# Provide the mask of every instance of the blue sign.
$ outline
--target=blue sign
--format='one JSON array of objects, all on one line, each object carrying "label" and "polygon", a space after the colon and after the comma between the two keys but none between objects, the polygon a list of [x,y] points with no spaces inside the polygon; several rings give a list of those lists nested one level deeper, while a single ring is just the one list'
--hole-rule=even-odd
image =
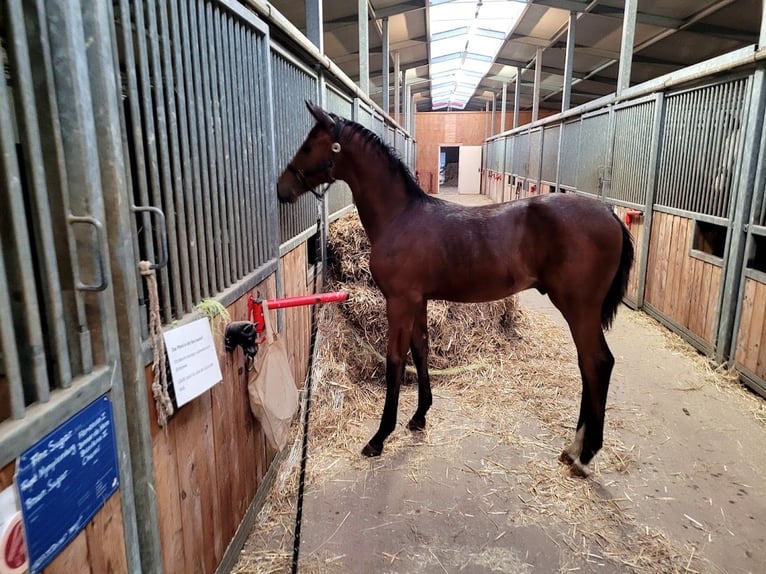
[{"label": "blue sign", "polygon": [[30,569],[33,574],[40,571],[82,530],[119,486],[118,469],[111,401],[104,395],[75,415],[22,454],[17,463],[16,482],[21,504]]}]

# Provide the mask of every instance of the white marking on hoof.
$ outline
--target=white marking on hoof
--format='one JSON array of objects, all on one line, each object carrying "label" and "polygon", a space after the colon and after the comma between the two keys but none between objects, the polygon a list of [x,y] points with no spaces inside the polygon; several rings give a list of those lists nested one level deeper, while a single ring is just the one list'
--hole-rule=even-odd
[{"label": "white marking on hoof", "polygon": [[568,446],[565,450],[566,453],[572,461],[578,460],[580,455],[582,451],[584,441],[585,429],[584,423],[577,431],[574,440],[569,447]]},{"label": "white marking on hoof", "polygon": [[587,465],[582,464],[578,457],[572,464],[569,468],[569,472],[571,476],[582,478],[587,478],[590,476],[591,472]]}]

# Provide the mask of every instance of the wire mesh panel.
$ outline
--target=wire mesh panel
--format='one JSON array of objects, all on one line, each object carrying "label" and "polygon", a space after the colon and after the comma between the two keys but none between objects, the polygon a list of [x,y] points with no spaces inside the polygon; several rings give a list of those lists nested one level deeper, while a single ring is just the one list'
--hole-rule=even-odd
[{"label": "wire mesh panel", "polygon": [[505,155],[505,172],[509,173],[513,171],[514,151],[514,144],[517,136],[513,135],[508,135],[510,136],[506,136]]},{"label": "wire mesh panel", "polygon": [[581,120],[577,120],[563,124],[563,128],[559,172],[559,184],[573,189],[576,188],[578,167],[580,159],[580,142]]},{"label": "wire mesh panel", "polygon": [[[345,182],[339,181],[331,186],[327,193],[326,198],[328,209],[328,214],[331,216],[346,207],[352,204],[353,198],[350,188]],[[347,119],[353,118],[353,99],[345,95],[328,85],[326,91],[325,108],[329,111]]]},{"label": "wire mesh panel", "polygon": [[530,150],[529,133],[527,132],[515,135],[515,143],[513,155],[513,173],[521,177],[528,177],[529,158]]},{"label": "wire mesh panel", "polygon": [[654,140],[653,127],[656,101],[651,100],[639,104],[615,109],[615,130],[611,176],[612,180],[607,193],[608,197],[618,200],[639,205],[645,205],[649,177],[651,148]]},{"label": "wire mesh panel", "polygon": [[490,149],[488,153],[490,160],[490,169],[496,172],[502,172],[504,159],[504,149],[505,139],[497,139],[490,142]]},{"label": "wire mesh panel", "polygon": [[559,140],[561,128],[560,125],[546,126],[543,133],[542,156],[542,171],[541,180],[551,183],[556,183],[556,178],[558,155]]},{"label": "wire mesh panel", "polygon": [[388,141],[386,132],[387,128],[383,117],[377,113],[373,113],[372,131],[375,133],[385,142]]},{"label": "wire mesh panel", "polygon": [[[271,58],[272,72],[272,84],[275,130],[276,166],[278,175],[284,170],[314,125],[314,118],[306,109],[304,100],[316,101],[318,86],[316,76],[297,62],[276,46],[272,46]],[[294,204],[288,204],[280,206],[279,222],[280,226],[280,242],[284,243],[315,226],[317,221],[316,199],[312,194],[306,193]]]},{"label": "wire mesh panel", "polygon": [[666,96],[666,111],[656,197],[656,204],[686,211],[724,218],[728,217],[736,170],[741,162],[740,153],[742,142],[744,113],[747,108],[747,99],[749,94],[750,76],[730,80]]},{"label": "wire mesh panel", "polygon": [[539,178],[541,162],[542,148],[542,129],[537,129],[530,132],[529,137],[529,160],[528,177],[536,180]]},{"label": "wire mesh panel", "polygon": [[26,447],[105,392],[121,377],[115,370],[114,319],[105,231],[97,120],[99,112],[118,118],[116,86],[99,93],[92,83],[105,78],[113,80],[115,72],[110,67],[96,69],[103,59],[111,63],[111,39],[100,30],[109,29],[108,12],[73,1],[61,3],[27,2],[0,2],[0,57],[5,71],[0,75],[0,315],[0,468],[19,455]]},{"label": "wire mesh panel", "polygon": [[[168,267],[159,272],[160,305],[165,323],[189,313],[202,298],[214,296],[276,256],[269,240],[268,193],[272,193],[271,158],[262,143],[270,134],[268,106],[268,46],[265,30],[253,18],[233,13],[217,4],[203,0],[146,1],[140,0],[122,4],[116,16],[122,36],[118,45],[126,97],[125,109],[128,123],[128,149],[131,159],[135,204],[161,208],[167,218]],[[143,258],[154,259],[158,238],[152,238],[149,216],[143,215],[137,220],[136,243]]]},{"label": "wire mesh panel", "polygon": [[610,141],[609,124],[609,113],[600,113],[599,114],[582,118],[579,142],[579,159],[577,167],[577,175],[576,186],[577,190],[588,194],[599,195],[601,191],[601,184],[607,160],[606,155],[608,145]]},{"label": "wire mesh panel", "polygon": [[360,124],[364,126],[372,131],[375,131],[375,129],[372,110],[365,104],[360,101],[358,108],[358,113],[359,117],[355,120]]}]

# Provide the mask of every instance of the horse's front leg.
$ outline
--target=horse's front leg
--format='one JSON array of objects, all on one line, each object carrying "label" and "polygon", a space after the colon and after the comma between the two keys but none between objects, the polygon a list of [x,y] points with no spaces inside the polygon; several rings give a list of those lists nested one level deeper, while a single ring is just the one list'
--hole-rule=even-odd
[{"label": "horse's front leg", "polygon": [[429,340],[427,320],[427,304],[425,300],[415,316],[410,347],[418,378],[418,405],[416,411],[407,426],[411,431],[421,431],[425,429],[426,423],[425,416],[432,404],[432,396],[428,368]]},{"label": "horse's front leg", "polygon": [[386,397],[379,429],[362,451],[363,455],[370,457],[381,455],[384,441],[395,429],[397,416],[399,393],[404,372],[406,355],[411,339],[414,316],[412,305],[405,301],[394,299],[387,299],[387,312],[389,332],[388,348],[386,359]]}]

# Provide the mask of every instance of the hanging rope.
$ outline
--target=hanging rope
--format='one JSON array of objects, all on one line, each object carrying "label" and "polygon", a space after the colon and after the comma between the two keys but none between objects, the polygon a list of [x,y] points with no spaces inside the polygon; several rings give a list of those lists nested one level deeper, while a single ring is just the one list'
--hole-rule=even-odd
[{"label": "hanging rope", "polygon": [[153,353],[153,359],[152,368],[154,376],[152,387],[158,418],[158,424],[162,427],[166,426],[168,419],[174,414],[174,408],[168,390],[166,356],[162,331],[162,322],[160,313],[156,274],[151,262],[142,260],[139,264],[140,273],[146,279],[149,303],[149,328],[150,340]]}]

